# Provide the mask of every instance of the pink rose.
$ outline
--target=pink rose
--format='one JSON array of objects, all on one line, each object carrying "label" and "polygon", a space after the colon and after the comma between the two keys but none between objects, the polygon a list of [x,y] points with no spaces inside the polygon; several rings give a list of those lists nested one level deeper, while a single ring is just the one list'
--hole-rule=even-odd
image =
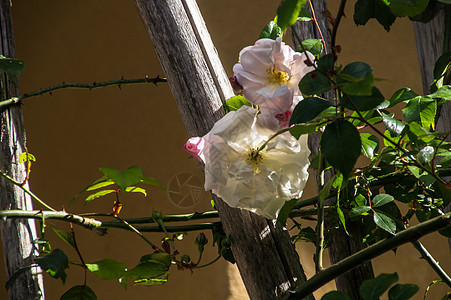
[{"label": "pink rose", "polygon": [[196,160],[200,162],[203,161],[203,150],[205,143],[204,139],[200,137],[195,137],[191,138],[186,142],[182,148],[182,150],[186,151],[187,152]]}]

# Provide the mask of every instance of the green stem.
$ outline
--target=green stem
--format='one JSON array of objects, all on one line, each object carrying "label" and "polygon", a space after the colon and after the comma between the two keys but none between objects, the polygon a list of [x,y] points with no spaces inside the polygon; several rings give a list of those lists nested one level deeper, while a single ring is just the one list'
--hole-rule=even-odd
[{"label": "green stem", "polygon": [[214,263],[220,259],[221,257],[221,255],[220,255],[217,257],[212,261],[206,264],[199,266],[194,267],[193,269],[197,269],[206,267]]},{"label": "green stem", "polygon": [[265,148],[268,143],[277,136],[281,134],[290,130],[290,128],[285,128],[277,132],[266,141],[263,143],[261,147],[259,147],[259,149],[255,152],[255,156],[256,155]]},{"label": "green stem", "polygon": [[24,100],[28,98],[39,96],[48,93],[50,93],[56,90],[69,88],[78,89],[88,89],[90,90],[102,87],[117,85],[120,89],[121,85],[139,84],[146,83],[151,83],[155,84],[163,82],[167,82],[167,78],[161,78],[158,76],[154,78],[149,78],[149,77],[138,79],[133,79],[127,80],[123,78],[122,79],[109,81],[89,84],[73,83],[63,83],[53,86],[45,88],[16,97],[0,101],[0,109],[11,105],[20,103]]},{"label": "green stem", "polygon": [[451,213],[447,213],[414,226],[413,226],[390,237],[374,244],[346,258],[326,269],[315,275],[301,285],[293,293],[282,299],[301,299],[309,295],[319,288],[340,275],[357,267],[364,262],[370,260],[403,244],[417,240],[423,236],[448,226],[449,228],[451,221]]},{"label": "green stem", "polygon": [[[323,268],[323,262],[324,240],[324,197],[322,197],[320,192],[318,203],[318,217],[316,229],[317,237],[316,242],[316,246],[315,267],[316,273],[320,272]],[[319,192],[324,188],[324,181],[323,160],[322,156],[321,151],[318,154],[319,161],[318,159],[317,181],[318,191]]]},{"label": "green stem", "polygon": [[0,175],[7,179],[7,180],[11,182],[20,188],[26,193],[29,195],[36,201],[45,208],[52,211],[56,212],[56,210],[51,207],[44,202],[33,193],[29,190],[22,186],[23,185],[19,182],[18,182],[6,174],[0,171]]},{"label": "green stem", "polygon": [[423,245],[417,240],[417,241],[412,242],[413,246],[418,250],[421,255],[423,259],[425,259],[442,280],[445,283],[450,287],[451,287],[451,279],[447,273],[442,269],[438,262],[434,259]]},{"label": "green stem", "polygon": [[340,4],[334,24],[332,29],[331,38],[331,50],[333,54],[334,58],[334,61],[337,57],[336,50],[336,37],[338,29],[341,19],[344,14],[344,9],[346,4],[346,0],[341,0]]},{"label": "green stem", "polygon": [[114,217],[119,220],[125,224],[129,229],[137,234],[148,244],[153,248],[157,248],[157,246],[151,242],[145,237],[144,236],[139,230],[132,225],[130,224],[126,221],[116,216]]},{"label": "green stem", "polygon": [[[208,211],[201,213],[197,213],[178,215],[168,215],[162,217],[163,222],[175,222],[186,221],[199,220],[204,219],[219,218],[218,211]],[[132,224],[155,223],[154,219],[151,217],[143,217],[139,218],[128,218],[124,219],[129,223]],[[104,226],[108,226],[111,224],[118,223],[118,221],[113,221],[111,222],[103,222]],[[94,216],[99,214],[89,214],[89,216]]]}]

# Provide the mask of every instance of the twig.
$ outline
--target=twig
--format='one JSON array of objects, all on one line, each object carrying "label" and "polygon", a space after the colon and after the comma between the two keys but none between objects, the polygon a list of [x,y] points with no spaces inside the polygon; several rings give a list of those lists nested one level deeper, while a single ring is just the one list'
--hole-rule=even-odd
[{"label": "twig", "polygon": [[386,252],[403,244],[417,240],[423,236],[445,227],[450,226],[451,220],[451,213],[449,213],[437,217],[411,227],[360,251],[346,258],[317,274],[302,284],[293,293],[282,299],[302,299],[330,281],[344,273],[353,269],[365,261],[370,260]]},{"label": "twig", "polygon": [[336,50],[336,37],[338,29],[339,24],[343,15],[344,15],[344,9],[346,4],[346,0],[341,0],[340,4],[334,24],[332,29],[331,40],[331,50],[333,54],[334,59],[335,61],[337,57]]},{"label": "twig", "polygon": [[324,237],[324,196],[322,196],[321,192],[324,186],[324,179],[323,160],[322,155],[320,150],[318,156],[318,165],[317,180],[317,184],[318,190],[320,194],[318,201],[318,217],[316,229],[317,237],[316,241],[315,264],[315,270],[318,274],[323,268]]},{"label": "twig", "polygon": [[167,82],[167,78],[161,78],[158,76],[154,78],[147,77],[139,79],[132,79],[128,80],[123,78],[116,80],[109,81],[89,84],[75,83],[63,83],[53,86],[41,89],[37,91],[33,92],[27,93],[23,95],[0,101],[0,109],[11,105],[20,103],[24,100],[28,98],[39,96],[56,90],[69,88],[80,89],[88,89],[90,90],[102,87],[117,85],[119,88],[123,85],[138,84],[147,83],[151,83],[155,84],[163,82]]},{"label": "twig", "polygon": [[45,208],[54,212],[56,212],[56,210],[52,208],[52,207],[48,205],[33,193],[21,185],[23,184],[15,180],[6,174],[0,171],[0,175],[7,179],[9,181],[14,184],[20,188],[29,195],[36,201],[40,204]]},{"label": "twig", "polygon": [[443,270],[439,264],[431,255],[423,245],[417,240],[417,241],[412,242],[413,246],[419,251],[423,259],[425,259],[442,280],[445,283],[450,287],[451,287],[451,279],[447,273]]}]

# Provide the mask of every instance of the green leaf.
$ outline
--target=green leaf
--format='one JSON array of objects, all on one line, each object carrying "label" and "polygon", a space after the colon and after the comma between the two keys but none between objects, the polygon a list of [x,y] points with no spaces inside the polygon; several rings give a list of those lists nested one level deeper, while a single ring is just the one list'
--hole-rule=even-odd
[{"label": "green leaf", "polygon": [[374,211],[373,219],[376,225],[386,231],[392,234],[396,234],[396,224],[394,220],[390,217],[379,211]]},{"label": "green leaf", "polygon": [[372,205],[374,207],[379,207],[384,205],[394,200],[394,197],[390,195],[386,194],[378,194],[373,198]]},{"label": "green leaf", "polygon": [[51,226],[52,229],[55,234],[56,235],[67,244],[74,248],[75,248],[75,242],[72,234],[67,232],[63,230],[56,229],[55,227]]},{"label": "green leaf", "polygon": [[417,285],[413,284],[396,284],[396,285],[392,287],[389,291],[388,296],[389,296],[389,300],[405,300],[409,299],[413,296],[418,292],[419,288]]},{"label": "green leaf", "polygon": [[146,198],[147,194],[147,193],[145,189],[138,187],[134,186],[130,186],[125,189],[126,194],[127,193],[142,193]]},{"label": "green leaf", "polygon": [[136,166],[134,166],[122,171],[111,168],[100,168],[100,171],[103,173],[116,183],[122,191],[125,191],[126,187],[135,185],[141,182],[144,176],[140,168]]},{"label": "green leaf", "polygon": [[322,296],[321,300],[350,300],[350,298],[345,294],[339,291],[331,291]]},{"label": "green leaf", "polygon": [[356,4],[355,3],[354,22],[358,25],[365,25],[369,19],[374,18],[383,26],[386,31],[390,31],[390,27],[394,22],[397,17],[393,15],[388,6],[383,0],[358,0]]},{"label": "green leaf", "polygon": [[100,182],[94,183],[86,188],[84,191],[91,191],[108,186],[112,185],[115,183],[111,180],[105,180]]},{"label": "green leaf", "polygon": [[382,119],[385,126],[392,136],[397,136],[401,134],[405,127],[407,125],[401,121],[395,119],[390,116],[389,115],[382,112],[381,113]]},{"label": "green leaf", "polygon": [[368,158],[372,159],[377,152],[379,148],[379,141],[377,137],[371,134],[367,133],[362,133],[360,134],[362,145],[362,151]]},{"label": "green leaf", "polygon": [[434,124],[437,107],[436,101],[431,98],[418,96],[418,97],[412,99],[408,102],[406,107],[402,110],[405,118],[406,122],[410,123],[411,122],[418,122],[423,127],[427,129],[427,130],[434,129]]},{"label": "green leaf", "polygon": [[316,244],[316,233],[314,229],[310,227],[303,227],[299,232],[294,238],[293,241],[294,243],[300,241],[309,242],[314,244],[315,246]]},{"label": "green leaf", "polygon": [[403,16],[413,17],[419,14],[425,10],[429,2],[429,0],[391,0],[389,6],[390,10],[393,14],[394,15],[398,17],[405,17]]},{"label": "green leaf", "polygon": [[349,215],[351,218],[356,217],[362,215],[368,215],[367,212],[371,210],[371,207],[369,206],[358,206],[360,207],[356,207],[352,208],[349,214]]},{"label": "green leaf", "polygon": [[[276,41],[277,37],[281,36],[283,31],[282,30],[273,20],[266,25],[262,31],[259,36],[259,39],[266,38],[271,39]],[[243,96],[237,96],[230,98],[227,101],[227,102],[231,99],[232,99],[236,97],[242,97],[247,103]],[[230,109],[233,110],[237,110],[239,107],[235,109]],[[227,103],[227,104],[230,108],[229,103]],[[242,105],[246,105],[248,104],[244,104]]]},{"label": "green leaf", "polygon": [[304,50],[308,51],[318,58],[321,54],[323,50],[323,43],[318,39],[307,39],[301,42],[301,43],[303,47],[303,50],[301,46],[299,50],[301,52]]},{"label": "green leaf", "polygon": [[24,64],[22,60],[16,59],[8,58],[4,56],[0,55],[0,72],[4,72],[8,74],[12,74],[18,76],[24,69]]},{"label": "green leaf", "polygon": [[320,71],[327,72],[334,69],[334,59],[333,54],[327,54],[323,56],[317,61],[317,67]]},{"label": "green leaf", "polygon": [[285,202],[285,203],[278,213],[277,220],[284,226],[286,225],[286,221],[294,206],[297,203],[298,199],[292,199],[290,200]]},{"label": "green leaf", "polygon": [[290,121],[290,125],[301,123],[305,123],[310,121],[317,117],[318,115],[328,108],[332,106],[329,102],[316,97],[307,97],[300,101],[296,106],[293,111]]},{"label": "green leaf", "polygon": [[97,296],[95,294],[92,289],[85,285],[79,285],[73,287],[66,292],[61,296],[60,300],[97,300]]},{"label": "green leaf", "polygon": [[372,88],[374,81],[372,74],[372,68],[368,64],[360,62],[354,62],[344,67],[344,68],[337,76],[337,84],[342,86],[343,91],[347,94],[352,95],[372,95]]},{"label": "green leaf", "polygon": [[87,204],[93,200],[106,195],[112,193],[116,192],[116,190],[102,190],[88,196],[85,200],[85,204]]},{"label": "green leaf", "polygon": [[451,51],[448,51],[440,56],[437,60],[435,64],[433,72],[434,78],[435,79],[437,80],[441,78],[451,66]]},{"label": "green leaf", "polygon": [[336,207],[338,217],[340,222],[341,223],[343,227],[346,232],[347,233],[345,217],[343,212],[339,206]]},{"label": "green leaf", "polygon": [[345,176],[347,176],[353,168],[361,152],[361,142],[359,133],[353,125],[347,121],[342,119],[340,119],[328,124],[321,138],[321,151],[329,163],[331,165],[338,170]]},{"label": "green leaf", "polygon": [[157,262],[161,263],[168,268],[171,266],[172,259],[170,254],[162,252],[158,252],[160,253],[154,253],[142,256],[140,259],[140,263],[146,262],[149,261]]},{"label": "green leaf", "polygon": [[326,76],[321,73],[317,71],[312,71],[305,75],[301,80],[299,84],[299,88],[303,95],[312,95],[324,93],[328,91],[333,87],[330,81]]},{"label": "green leaf", "polygon": [[51,276],[57,279],[60,277],[64,284],[67,275],[64,270],[68,268],[68,259],[64,252],[60,249],[56,249],[43,257],[36,258],[35,261],[37,264]]},{"label": "green leaf", "polygon": [[419,179],[427,186],[429,186],[433,184],[436,180],[434,177],[424,170],[418,167],[414,166],[408,166],[408,168],[415,177]]},{"label": "green leaf", "polygon": [[130,270],[126,270],[125,277],[129,278],[142,279],[149,279],[157,277],[162,275],[166,273],[167,271],[167,267],[163,264],[159,262],[151,261],[145,261],[147,262],[140,263],[134,268]]},{"label": "green leaf", "polygon": [[23,163],[27,161],[36,161],[35,156],[29,153],[25,152],[23,152],[19,157],[19,163]]},{"label": "green leaf", "polygon": [[169,272],[166,272],[166,273],[160,276],[152,278],[143,279],[135,280],[133,285],[136,286],[136,285],[145,286],[157,286],[165,284],[168,280],[168,276]]},{"label": "green leaf", "polygon": [[307,0],[284,0],[277,10],[277,23],[280,28],[284,31],[288,27],[292,26],[296,22],[302,8]]},{"label": "green leaf", "polygon": [[377,88],[373,86],[371,90],[371,95],[367,96],[361,95],[349,95],[341,98],[341,102],[340,104],[349,109],[354,110],[356,109],[351,105],[351,100],[354,105],[359,111],[365,111],[376,108],[380,104],[385,101],[385,99],[381,92]]},{"label": "green leaf", "polygon": [[414,98],[418,96],[418,95],[409,88],[403,88],[396,91],[389,100],[390,104],[389,107],[392,107],[401,102],[404,102],[409,101]]},{"label": "green leaf", "polygon": [[291,127],[290,126],[289,132],[290,130],[291,135],[297,139],[299,139],[300,136],[304,134],[311,134],[316,131],[316,125],[314,124],[297,124]]},{"label": "green leaf", "polygon": [[379,300],[379,298],[391,285],[399,280],[398,274],[396,273],[391,274],[383,273],[373,279],[365,280],[362,284],[360,288],[360,293],[364,300]]},{"label": "green leaf", "polygon": [[436,91],[432,94],[428,95],[427,98],[439,98],[446,99],[447,101],[451,100],[451,85],[445,85],[447,86],[443,86]]},{"label": "green leaf", "polygon": [[309,21],[313,19],[313,18],[308,8],[302,7],[300,12],[297,18],[297,21]]},{"label": "green leaf", "polygon": [[146,184],[152,186],[157,186],[162,189],[165,190],[169,189],[168,188],[157,181],[155,178],[151,177],[143,177],[141,183]]},{"label": "green leaf", "polygon": [[419,159],[420,163],[427,163],[431,162],[434,156],[435,150],[435,148],[431,146],[425,146],[419,150],[418,157],[418,161]]},{"label": "green leaf", "polygon": [[102,279],[107,280],[115,280],[121,278],[125,274],[126,270],[126,265],[115,260],[111,258],[108,258],[92,263],[87,263],[86,266],[94,275]]}]

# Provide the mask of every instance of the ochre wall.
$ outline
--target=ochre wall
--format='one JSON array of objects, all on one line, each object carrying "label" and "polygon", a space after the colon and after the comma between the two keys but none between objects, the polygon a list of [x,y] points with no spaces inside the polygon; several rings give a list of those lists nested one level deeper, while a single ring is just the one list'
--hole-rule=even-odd
[{"label": "ochre wall", "polygon": [[[197,163],[180,150],[188,137],[166,83],[157,86],[147,85],[112,87],[92,91],[78,90],[57,91],[53,94],[27,100],[23,104],[28,150],[38,158],[31,172],[31,187],[35,193],[54,207],[74,212],[110,212],[114,198],[110,196],[96,200],[85,207],[81,199],[69,208],[68,201],[87,184],[101,176],[98,166],[122,169],[135,165],[141,166],[145,175],[155,177],[165,185],[178,175],[188,173],[202,180],[202,172]],[[20,78],[20,90],[25,93],[62,82],[97,82],[125,78],[164,76],[153,49],[132,1],[107,0],[89,1],[22,1],[16,0],[13,7],[17,57],[24,60],[26,67]],[[377,84],[387,98],[399,87],[409,86],[420,93],[420,85],[412,25],[408,20],[397,21],[388,35],[375,21],[357,29],[352,20],[352,2],[339,32],[338,43],[343,47],[339,62],[364,61],[373,66],[375,76],[388,79]],[[88,285],[94,289],[100,299],[142,299],[158,297],[162,299],[245,299],[236,270],[221,260],[213,266],[193,272],[172,270],[168,283],[162,287],[130,287],[126,292],[118,283],[103,281],[88,273]],[[263,26],[274,16],[278,1],[272,0],[246,1],[220,1],[202,0],[198,2],[225,68],[229,75],[241,48],[253,44]],[[75,228],[79,245],[85,260],[90,262],[109,257],[125,262],[130,267],[137,263],[139,257],[150,252],[149,247],[138,237],[131,233],[111,230],[107,236],[101,237],[80,228]],[[396,254],[390,252],[374,261],[376,274],[398,271],[401,283],[418,283],[423,292],[428,283],[437,278],[409,244],[399,248]],[[146,199],[141,196],[124,196],[121,217],[150,216],[153,208],[166,214],[185,213],[210,209],[208,193],[200,195],[196,204],[173,205],[165,191],[153,187]],[[82,269],[72,265],[69,270],[66,285],[45,275],[47,299],[58,299],[61,294],[72,286],[84,282]],[[450,270],[449,248],[444,237],[434,235],[422,239],[446,269]],[[313,273],[312,250],[310,245],[298,244],[308,277]],[[196,259],[195,233],[191,233],[178,247],[181,253],[187,253]],[[51,239],[53,248],[62,248],[72,260],[78,260],[75,251],[59,241],[48,228],[47,237]],[[447,290],[444,286],[432,288],[430,299],[436,299]],[[215,257],[216,249],[209,248],[204,263]],[[314,187],[309,185],[304,197],[314,196]],[[68,231],[67,223],[47,222]],[[147,236],[157,244],[162,235],[154,234]],[[329,9],[335,14],[337,4],[334,0]],[[5,291],[0,288],[0,299],[6,299]]]}]

